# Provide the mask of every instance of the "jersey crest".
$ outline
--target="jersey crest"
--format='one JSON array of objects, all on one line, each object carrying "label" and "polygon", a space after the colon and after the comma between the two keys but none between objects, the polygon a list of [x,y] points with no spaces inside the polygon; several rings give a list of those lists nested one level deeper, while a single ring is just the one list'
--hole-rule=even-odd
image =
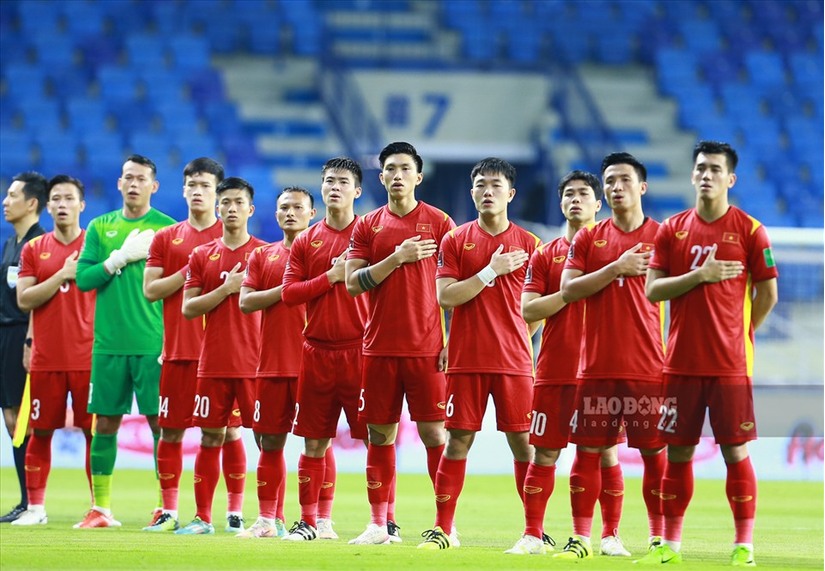
[{"label": "jersey crest", "polygon": [[607,245],[607,241],[605,240],[597,240],[593,242],[594,246],[598,248],[601,248]]}]

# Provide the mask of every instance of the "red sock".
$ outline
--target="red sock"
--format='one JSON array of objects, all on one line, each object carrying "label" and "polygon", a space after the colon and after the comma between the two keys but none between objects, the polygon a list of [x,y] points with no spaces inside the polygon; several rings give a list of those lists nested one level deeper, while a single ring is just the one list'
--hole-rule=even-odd
[{"label": "red sock", "polygon": [[275,519],[277,510],[278,492],[280,484],[278,478],[283,476],[279,475],[278,464],[278,452],[283,458],[283,450],[261,450],[256,474],[257,478],[257,493],[259,508],[259,516],[271,519]]},{"label": "red sock", "polygon": [[526,476],[531,462],[518,461],[514,460],[514,475],[517,492],[523,503],[524,501],[524,488]]},{"label": "red sock", "polygon": [[661,500],[662,481],[667,463],[666,453],[664,450],[654,455],[642,455],[644,466],[642,485],[643,497],[647,509],[650,536],[662,536],[664,532],[664,518]]},{"label": "red sock", "polygon": [[91,433],[84,433],[85,441],[85,470],[90,493],[90,505],[94,505],[93,491],[91,469],[91,445],[92,437]]},{"label": "red sock", "polygon": [[388,498],[387,511],[387,520],[395,522],[397,521],[395,517],[397,477],[398,476],[394,475],[390,486],[390,490]]},{"label": "red sock", "polygon": [[317,515],[319,497],[324,480],[325,468],[325,457],[318,458],[310,457],[303,454],[300,457],[298,465],[298,485],[299,501],[301,508],[301,519],[313,527],[317,529],[317,523],[316,519]]},{"label": "red sock", "polygon": [[247,462],[245,449],[242,438],[236,440],[224,443],[222,447],[222,468],[227,490],[227,512],[241,513],[243,508],[243,503],[247,469]]},{"label": "red sock", "polygon": [[622,469],[620,464],[608,467],[601,467],[601,473],[602,485],[598,501],[600,505],[602,521],[602,538],[617,534],[622,512],[624,492],[624,483]]},{"label": "red sock", "polygon": [[693,465],[692,461],[680,463],[667,461],[665,473],[662,479],[661,494],[661,506],[665,521],[663,538],[672,541],[681,541],[682,527],[685,513],[694,492],[694,484]]},{"label": "red sock", "polygon": [[466,459],[454,460],[442,457],[439,467],[435,484],[436,514],[436,525],[449,534],[452,530],[458,498],[463,488],[466,472]]},{"label": "red sock", "polygon": [[51,465],[51,449],[52,433],[41,435],[34,433],[29,440],[25,457],[25,472],[28,501],[29,505],[45,505],[45,492]]},{"label": "red sock", "polygon": [[196,507],[196,515],[205,522],[212,523],[212,506],[215,490],[217,486],[221,470],[220,463],[221,447],[205,447],[201,445],[196,456],[194,470],[194,484]]},{"label": "red sock", "polygon": [[385,526],[387,522],[387,506],[392,485],[396,471],[396,449],[394,445],[386,446],[380,446],[370,443],[368,447],[366,472],[367,480],[368,495],[371,511],[371,522],[380,526]]},{"label": "red sock", "polygon": [[524,482],[524,487],[525,534],[542,539],[543,533],[543,523],[546,511],[546,505],[554,490],[556,466],[542,466],[530,462]]},{"label": "red sock", "polygon": [[286,488],[287,470],[283,448],[280,450],[276,451],[276,458],[277,476],[279,483],[276,510],[276,517],[282,521],[286,521],[284,513],[285,496]]},{"label": "red sock", "polygon": [[433,447],[426,447],[427,461],[427,467],[429,476],[434,487],[440,462],[443,455],[445,444],[441,444]]},{"label": "red sock", "polygon": [[325,453],[325,471],[323,477],[323,481],[318,499],[317,513],[317,517],[323,519],[331,519],[332,506],[334,498],[337,475],[337,469],[332,446],[330,446]]},{"label": "red sock", "polygon": [[734,517],[735,529],[735,543],[753,543],[753,531],[756,508],[757,492],[757,479],[749,456],[734,464],[727,464],[726,493]]},{"label": "red sock", "polygon": [[168,442],[162,439],[158,442],[157,457],[158,475],[161,489],[162,503],[163,510],[178,511],[179,485],[183,467],[182,446],[182,442]]},{"label": "red sock", "polygon": [[573,519],[574,534],[590,538],[595,504],[598,499],[601,488],[601,470],[600,465],[601,457],[600,453],[590,453],[577,449],[570,473],[570,495]]}]

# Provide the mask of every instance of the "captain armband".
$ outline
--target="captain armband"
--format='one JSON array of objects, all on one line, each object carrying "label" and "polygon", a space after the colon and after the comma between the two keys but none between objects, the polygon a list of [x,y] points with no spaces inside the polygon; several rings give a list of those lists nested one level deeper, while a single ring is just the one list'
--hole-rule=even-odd
[{"label": "captain armband", "polygon": [[373,278],[369,269],[370,268],[363,268],[357,271],[357,277],[359,285],[363,291],[368,291],[375,288],[378,284]]}]

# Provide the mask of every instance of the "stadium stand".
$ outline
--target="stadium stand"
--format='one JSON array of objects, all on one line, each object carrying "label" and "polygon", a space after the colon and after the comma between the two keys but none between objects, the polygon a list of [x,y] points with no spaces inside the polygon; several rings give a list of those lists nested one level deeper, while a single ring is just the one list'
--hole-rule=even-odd
[{"label": "stadium stand", "polygon": [[[286,181],[285,173],[312,172],[329,152],[347,152],[347,136],[332,119],[317,116],[259,114],[228,87],[228,69],[249,56],[316,61],[316,67],[357,67],[492,70],[522,70],[572,78],[549,102],[563,117],[550,136],[536,136],[536,154],[564,144],[579,149],[573,161],[555,165],[556,169],[593,164],[591,159],[608,147],[653,148],[658,142],[639,126],[608,124],[598,106],[598,94],[579,78],[583,64],[607,67],[643,66],[653,74],[659,99],[675,101],[678,119],[667,128],[693,136],[731,140],[744,156],[739,179],[748,181],[747,197],[739,196],[769,225],[822,227],[823,191],[822,3],[811,0],[768,1],[596,0],[591,2],[499,0],[420,2],[409,0],[264,0],[142,3],[134,0],[94,0],[71,2],[10,0],[0,3],[2,173],[3,181],[24,168],[84,172],[94,196],[114,193],[112,166],[130,150],[155,157],[164,167],[163,186],[177,188],[181,161],[200,153],[217,156],[231,173],[243,168],[270,171],[260,184]],[[318,80],[283,85],[272,93],[268,104],[322,108]],[[687,205],[691,197],[666,195],[653,209],[660,215]],[[653,176],[672,176],[668,161],[649,160]],[[593,105],[570,105],[570,97],[592,98]],[[556,222],[549,211],[537,209],[542,222]],[[307,148],[314,137],[319,150]],[[273,146],[273,137],[286,142]]]}]

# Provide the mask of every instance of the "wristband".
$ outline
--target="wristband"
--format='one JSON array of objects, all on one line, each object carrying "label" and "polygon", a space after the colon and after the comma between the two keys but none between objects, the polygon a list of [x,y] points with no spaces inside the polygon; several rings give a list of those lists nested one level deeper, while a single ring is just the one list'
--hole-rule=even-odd
[{"label": "wristband", "polygon": [[476,275],[482,282],[485,286],[490,284],[496,279],[497,275],[494,269],[490,265],[486,265],[481,271],[479,271]]}]

